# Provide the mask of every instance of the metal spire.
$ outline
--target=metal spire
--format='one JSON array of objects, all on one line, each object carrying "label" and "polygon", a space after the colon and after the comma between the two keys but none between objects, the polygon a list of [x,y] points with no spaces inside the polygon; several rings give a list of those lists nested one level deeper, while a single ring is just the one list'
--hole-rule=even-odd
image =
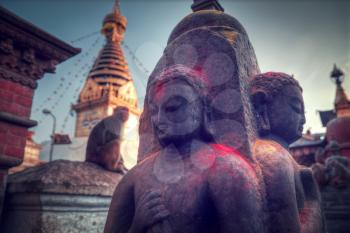
[{"label": "metal spire", "polygon": [[224,12],[224,8],[222,7],[218,1],[219,0],[196,0],[192,1],[194,2],[191,7],[194,13],[195,12],[202,10],[216,10]]},{"label": "metal spire", "polygon": [[330,76],[331,76],[331,79],[335,79],[334,80],[337,85],[337,86],[341,85],[342,82],[344,78],[344,72],[335,65],[337,64],[334,64],[334,66]]},{"label": "metal spire", "polygon": [[120,0],[115,0],[115,2],[113,8],[113,12],[116,13],[120,13]]}]

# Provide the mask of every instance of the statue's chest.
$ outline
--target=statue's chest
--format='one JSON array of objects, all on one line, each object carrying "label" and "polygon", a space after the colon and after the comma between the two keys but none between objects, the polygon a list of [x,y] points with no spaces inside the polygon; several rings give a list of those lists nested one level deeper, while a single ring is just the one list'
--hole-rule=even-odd
[{"label": "statue's chest", "polygon": [[172,177],[168,174],[167,177],[157,177],[157,175],[153,173],[148,177],[150,182],[146,182],[146,179],[140,179],[135,189],[135,194],[140,197],[145,192],[149,192],[152,190],[160,190],[165,207],[169,210],[174,221],[187,222],[204,219],[203,214],[208,207],[209,200],[207,189],[206,177],[203,173],[188,171],[184,171],[182,175]]}]

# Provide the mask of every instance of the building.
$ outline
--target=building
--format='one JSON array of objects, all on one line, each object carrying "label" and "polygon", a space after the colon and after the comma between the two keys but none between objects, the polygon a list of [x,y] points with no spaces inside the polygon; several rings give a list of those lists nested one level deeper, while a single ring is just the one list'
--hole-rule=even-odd
[{"label": "building", "polygon": [[43,77],[45,73],[54,73],[56,65],[79,53],[80,49],[74,48],[62,41],[0,6],[0,218],[6,187],[6,182],[9,168],[17,166],[23,162],[27,137],[28,128],[34,127],[38,123],[30,118],[33,96],[38,83],[36,82]]},{"label": "building", "polygon": [[27,168],[39,165],[43,163],[44,162],[39,159],[39,155],[42,148],[42,145],[35,142],[33,139],[34,132],[32,131],[28,131],[25,148],[24,152],[24,156],[22,164],[16,167],[11,168],[9,171],[10,174],[13,173],[21,171]]},{"label": "building", "polygon": [[336,83],[336,91],[334,105],[334,110],[320,111],[320,119],[324,127],[326,127],[326,134],[312,134],[309,132],[290,146],[290,151],[297,162],[303,165],[310,166],[316,162],[318,156],[326,158],[332,154],[336,153],[342,156],[345,156],[350,159],[350,102],[342,85],[344,74],[341,70],[335,66],[330,75],[331,79]]},{"label": "building", "polygon": [[99,54],[92,68],[89,73],[85,84],[80,94],[78,102],[73,107],[77,114],[75,134],[75,137],[88,137],[91,129],[102,119],[112,114],[115,107],[120,106],[125,106],[130,109],[131,117],[138,119],[141,112],[138,108],[137,96],[133,81],[129,72],[127,63],[124,56],[121,46],[123,40],[127,22],[126,18],[121,13],[117,1],[112,12],[106,16],[103,22],[103,26],[101,32],[106,38],[106,42]]},{"label": "building", "polygon": [[[71,107],[76,113],[76,120],[75,133],[74,137],[69,144],[54,144],[53,159],[64,159],[81,161],[85,159],[85,150],[89,134],[93,127],[101,120],[108,116],[112,115],[114,109],[119,106],[125,106],[130,110],[129,119],[126,123],[122,138],[121,149],[125,165],[129,168],[136,164],[136,160],[138,148],[138,128],[139,118],[142,111],[138,107],[138,100],[133,80],[129,72],[128,65],[122,50],[121,46],[126,28],[127,20],[121,13],[119,5],[119,1],[115,1],[112,12],[106,15],[103,21],[101,32],[106,41],[99,53],[87,77],[76,104]],[[50,142],[44,142],[44,147],[40,157],[44,160],[47,160],[49,151]]]}]

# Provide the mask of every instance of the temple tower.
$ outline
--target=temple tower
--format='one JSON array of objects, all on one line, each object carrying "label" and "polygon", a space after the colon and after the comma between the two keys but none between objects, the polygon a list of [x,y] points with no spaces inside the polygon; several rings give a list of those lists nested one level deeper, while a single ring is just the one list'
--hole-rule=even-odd
[{"label": "temple tower", "polygon": [[344,72],[335,65],[331,73],[331,77],[334,81],[336,84],[336,95],[334,103],[335,110],[337,117],[346,116],[350,116],[350,102],[347,96],[343,87],[342,88],[342,83],[344,79]]},{"label": "temple tower", "polygon": [[137,96],[133,80],[129,72],[127,63],[122,50],[121,46],[126,28],[127,22],[126,18],[121,13],[118,0],[116,0],[112,12],[106,15],[103,21],[101,32],[106,37],[106,42],[98,55],[96,60],[89,73],[84,86],[79,96],[78,102],[73,107],[77,114],[75,133],[75,137],[88,137],[91,129],[102,119],[112,114],[114,109],[118,106],[125,106],[129,108],[130,112],[129,121],[137,122],[141,112],[138,106]]}]

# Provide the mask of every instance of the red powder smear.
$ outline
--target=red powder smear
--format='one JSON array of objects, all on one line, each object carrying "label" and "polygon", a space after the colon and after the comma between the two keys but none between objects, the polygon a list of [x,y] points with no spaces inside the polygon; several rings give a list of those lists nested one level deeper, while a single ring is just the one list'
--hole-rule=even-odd
[{"label": "red powder smear", "polygon": [[243,162],[249,167],[252,172],[256,172],[255,171],[251,164],[247,159],[247,158],[234,148],[230,147],[220,144],[212,144],[211,146],[215,148],[217,150],[223,152],[223,153],[218,156],[220,156],[224,157],[225,156],[234,156]]},{"label": "red powder smear", "polygon": [[196,66],[192,68],[194,69],[193,70],[196,74],[196,76],[200,78],[202,83],[206,86],[209,86],[209,81],[207,76],[204,70],[201,66]]},{"label": "red powder smear", "polygon": [[157,85],[153,88],[155,88],[154,93],[155,91],[154,100],[158,102],[160,100],[164,97],[165,93],[165,90],[164,85]]}]

